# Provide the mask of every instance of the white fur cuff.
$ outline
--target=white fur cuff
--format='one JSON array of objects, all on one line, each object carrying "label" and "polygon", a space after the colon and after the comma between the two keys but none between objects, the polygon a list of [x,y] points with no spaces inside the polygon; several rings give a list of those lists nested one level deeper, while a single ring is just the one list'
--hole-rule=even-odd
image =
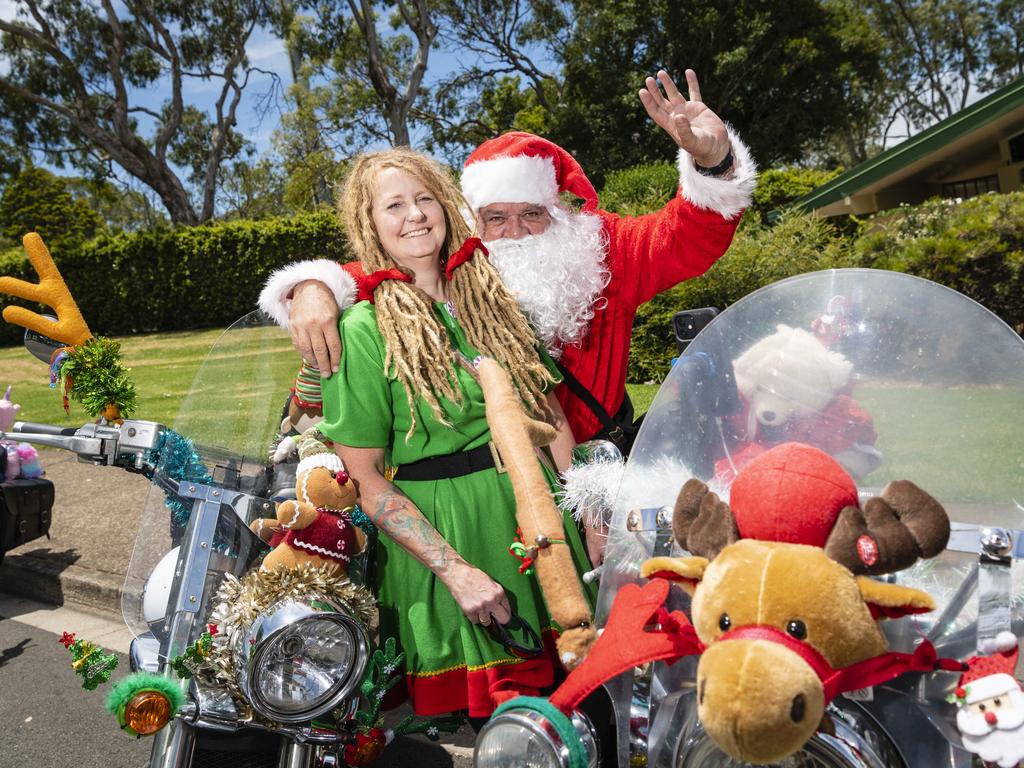
[{"label": "white fur cuff", "polygon": [[757,177],[757,168],[748,148],[731,128],[727,126],[733,158],[733,172],[730,178],[718,178],[701,175],[696,169],[692,156],[681,148],[678,153],[677,165],[680,175],[681,196],[698,208],[713,210],[726,219],[733,219],[751,204]]},{"label": "white fur cuff", "polygon": [[291,291],[300,283],[307,280],[315,280],[323,282],[331,291],[341,312],[356,302],[357,288],[355,281],[338,263],[323,259],[294,262],[273,272],[269,277],[259,297],[259,308],[281,327],[287,330],[291,299]]}]

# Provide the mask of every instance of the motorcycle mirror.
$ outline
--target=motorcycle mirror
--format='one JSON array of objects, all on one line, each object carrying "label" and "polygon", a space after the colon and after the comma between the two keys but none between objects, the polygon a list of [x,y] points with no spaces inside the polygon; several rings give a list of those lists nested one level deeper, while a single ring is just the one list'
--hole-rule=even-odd
[{"label": "motorcycle mirror", "polygon": [[[49,365],[52,359],[53,353],[66,345],[56,340],[35,331],[30,330],[26,330],[24,336],[24,345],[28,352],[38,359]],[[42,317],[57,323],[57,318],[50,315],[42,315]]]}]

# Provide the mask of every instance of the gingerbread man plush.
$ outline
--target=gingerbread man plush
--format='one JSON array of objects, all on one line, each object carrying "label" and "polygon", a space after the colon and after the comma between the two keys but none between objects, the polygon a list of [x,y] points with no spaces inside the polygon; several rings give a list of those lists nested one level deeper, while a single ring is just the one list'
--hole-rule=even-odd
[{"label": "gingerbread man plush", "polygon": [[351,520],[357,497],[357,491],[339,459],[314,428],[304,433],[299,444],[299,462],[296,478],[296,500],[288,500],[277,505],[276,518],[256,520],[250,528],[275,549],[264,558],[262,569],[268,571],[280,567],[292,569],[308,564],[317,567],[326,566],[332,573],[347,572],[352,556],[359,553],[365,545],[365,535]]}]

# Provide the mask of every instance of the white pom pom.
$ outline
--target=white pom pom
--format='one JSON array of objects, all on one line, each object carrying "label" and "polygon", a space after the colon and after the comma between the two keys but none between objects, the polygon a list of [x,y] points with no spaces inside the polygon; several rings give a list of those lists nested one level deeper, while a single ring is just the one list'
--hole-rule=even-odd
[{"label": "white pom pom", "polygon": [[568,666],[573,663],[574,663],[577,657],[575,653],[569,652],[563,652],[560,657],[563,665]]},{"label": "white pom pom", "polygon": [[1002,652],[1007,652],[1012,650],[1018,646],[1018,639],[1012,632],[1004,630],[997,635],[995,639],[995,650]]}]

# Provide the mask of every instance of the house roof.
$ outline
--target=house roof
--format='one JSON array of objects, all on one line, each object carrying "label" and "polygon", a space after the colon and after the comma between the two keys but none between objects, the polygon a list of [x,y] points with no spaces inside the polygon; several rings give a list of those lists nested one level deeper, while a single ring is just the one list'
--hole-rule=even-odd
[{"label": "house roof", "polygon": [[918,171],[938,153],[951,154],[962,150],[970,135],[987,126],[994,130],[1012,118],[1012,113],[1024,106],[1024,78],[1019,78],[953,115],[867,161],[845,172],[793,202],[788,206],[805,210],[815,210],[862,191],[883,181],[898,181]]}]

